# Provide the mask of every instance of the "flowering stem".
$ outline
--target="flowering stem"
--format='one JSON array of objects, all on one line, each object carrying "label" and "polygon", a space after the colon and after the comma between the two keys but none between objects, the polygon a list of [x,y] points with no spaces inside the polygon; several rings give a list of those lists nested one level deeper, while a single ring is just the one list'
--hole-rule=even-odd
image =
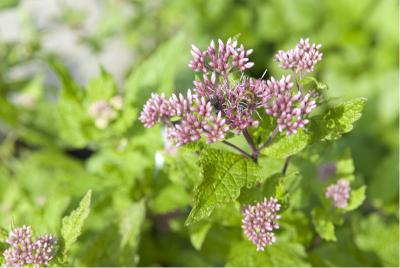
[{"label": "flowering stem", "polygon": [[299,91],[302,93],[302,87],[299,82],[298,80],[297,73],[296,74],[295,70],[293,70],[293,74],[295,79],[296,85]]},{"label": "flowering stem", "polygon": [[276,135],[278,132],[278,128],[277,126],[268,138],[266,142],[257,150],[260,151],[266,147],[271,143],[273,139]]},{"label": "flowering stem", "polygon": [[227,145],[241,153],[243,155],[253,160],[254,161],[255,161],[252,155],[251,155],[243,150],[237,146],[229,142],[224,140],[224,141],[221,142]]},{"label": "flowering stem", "polygon": [[253,154],[253,158],[256,160],[258,156],[259,152],[259,151],[256,147],[250,134],[248,131],[248,129],[247,128],[242,131],[242,132],[245,138],[251,149]]}]

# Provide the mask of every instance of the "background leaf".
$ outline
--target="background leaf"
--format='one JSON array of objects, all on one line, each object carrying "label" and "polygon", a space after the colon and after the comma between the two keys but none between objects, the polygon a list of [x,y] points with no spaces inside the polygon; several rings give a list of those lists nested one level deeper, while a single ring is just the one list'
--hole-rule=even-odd
[{"label": "background leaf", "polygon": [[82,232],[82,228],[85,220],[88,216],[90,211],[91,193],[91,190],[89,190],[80,202],[79,206],[76,210],[72,211],[70,215],[63,218],[62,222],[61,231],[61,235],[63,239],[64,244],[63,251],[64,258],[66,258],[67,254],[71,249],[72,246],[76,241],[79,236]]}]

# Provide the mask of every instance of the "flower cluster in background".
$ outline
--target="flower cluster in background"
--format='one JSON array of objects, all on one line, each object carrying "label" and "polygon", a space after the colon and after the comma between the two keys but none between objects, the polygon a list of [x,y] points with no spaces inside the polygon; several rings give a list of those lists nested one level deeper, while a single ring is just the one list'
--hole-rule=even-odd
[{"label": "flower cluster in background", "polygon": [[333,201],[333,205],[337,208],[343,208],[347,207],[351,189],[349,181],[344,179],[339,179],[336,184],[333,184],[327,187],[325,194],[325,196]]},{"label": "flower cluster in background", "polygon": [[242,228],[245,234],[252,243],[257,246],[257,251],[263,251],[267,245],[270,245],[276,241],[276,237],[272,230],[279,229],[279,225],[276,221],[281,217],[277,213],[280,209],[280,205],[277,200],[278,199],[272,198],[268,199],[264,198],[263,202],[259,202],[254,205],[249,205],[245,207],[243,213]]},{"label": "flower cluster in background", "polygon": [[29,265],[36,267],[47,266],[54,256],[56,251],[57,239],[53,236],[47,234],[36,238],[36,240],[33,240],[32,235],[32,231],[30,226],[23,226],[19,228],[16,228],[10,232],[7,240],[5,241],[11,246],[4,251],[3,255],[5,259],[7,267],[23,267]]},{"label": "flower cluster in background", "polygon": [[274,59],[279,62],[281,68],[286,69],[292,69],[297,73],[301,73],[302,71],[306,72],[310,72],[314,71],[315,66],[322,58],[323,54],[318,50],[321,48],[321,44],[310,44],[309,39],[304,39],[302,38],[295,48],[287,51],[279,50]]},{"label": "flower cluster in background", "polygon": [[[280,132],[284,132],[288,135],[296,132],[298,128],[304,127],[308,122],[307,115],[316,107],[315,94],[304,94],[300,88],[294,90],[294,84],[290,75],[282,77],[279,81],[273,77],[266,81],[246,76],[243,72],[255,64],[248,59],[253,50],[247,50],[235,40],[230,39],[225,43],[220,39],[217,46],[213,40],[206,50],[202,50],[193,45],[191,53],[193,57],[188,66],[195,71],[202,73],[201,79],[194,81],[194,88],[188,91],[187,95],[174,95],[168,99],[162,94],[153,94],[145,105],[140,118],[145,127],[149,128],[160,122],[167,125],[168,138],[177,146],[198,140],[204,135],[208,144],[224,139],[228,130],[238,135],[248,128],[258,126],[257,109],[265,109],[266,113],[276,118],[277,128]],[[284,52],[278,52],[276,58],[289,59],[293,60],[290,65],[293,70],[300,70],[310,71],[314,69],[314,65],[321,59],[322,55],[319,51],[320,45],[310,45],[308,39],[302,39],[295,49],[288,53],[296,56],[283,56]],[[281,66],[286,69],[289,64],[285,64]]]},{"label": "flower cluster in background", "polygon": [[109,101],[101,100],[95,102],[90,105],[88,109],[88,113],[95,121],[95,125],[100,129],[105,129],[109,124],[109,123],[117,117],[117,111],[121,109],[122,109],[123,104],[123,100],[122,96],[113,96]]}]

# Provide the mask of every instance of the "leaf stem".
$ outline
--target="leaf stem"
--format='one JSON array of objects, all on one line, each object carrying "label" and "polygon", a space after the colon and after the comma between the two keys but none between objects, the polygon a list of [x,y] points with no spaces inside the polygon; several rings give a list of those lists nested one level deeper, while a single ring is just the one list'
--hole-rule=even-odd
[{"label": "leaf stem", "polygon": [[237,146],[229,142],[224,140],[224,141],[221,142],[227,145],[241,153],[243,155],[253,160],[254,162],[254,160],[253,156],[243,150]]},{"label": "leaf stem", "polygon": [[[299,82],[298,79],[297,74],[293,68],[293,75],[295,79],[296,87],[297,85],[298,91],[300,91],[302,94],[302,87]],[[301,72],[300,75],[301,77]]]},{"label": "leaf stem", "polygon": [[285,175],[291,158],[291,156],[288,156],[285,161],[284,166],[282,172],[283,175]]},{"label": "leaf stem", "polygon": [[278,132],[278,127],[276,127],[272,133],[270,135],[266,141],[258,150],[259,151],[260,151],[266,147],[271,143],[273,139],[276,135]]},{"label": "leaf stem", "polygon": [[257,159],[259,152],[259,151],[256,147],[252,138],[247,128],[242,131],[242,132],[245,138],[251,149],[253,154],[253,158]]}]

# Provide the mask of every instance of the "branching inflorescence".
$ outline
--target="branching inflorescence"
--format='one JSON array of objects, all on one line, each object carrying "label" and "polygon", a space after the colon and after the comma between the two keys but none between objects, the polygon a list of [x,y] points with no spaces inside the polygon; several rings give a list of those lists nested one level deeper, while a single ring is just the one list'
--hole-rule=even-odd
[{"label": "branching inflorescence", "polygon": [[[235,40],[229,38],[226,43],[219,39],[217,46],[213,40],[206,50],[202,50],[193,45],[191,50],[192,58],[188,66],[201,76],[193,82],[194,88],[188,90],[186,96],[173,94],[168,100],[163,94],[152,94],[139,117],[145,127],[150,128],[157,123],[161,123],[167,126],[167,136],[170,141],[178,146],[199,140],[204,137],[207,143],[221,141],[256,162],[261,150],[269,145],[278,133],[291,135],[310,122],[307,117],[317,105],[316,100],[319,95],[312,91],[305,93],[299,80],[305,74],[314,70],[314,66],[322,59],[322,54],[319,50],[322,45],[310,44],[308,39],[301,39],[294,49],[287,51],[279,51],[275,57],[282,69],[291,69],[293,73],[278,79],[271,77],[267,80],[253,78],[245,75],[245,71],[253,67],[254,63],[248,59],[253,50],[247,50]],[[245,234],[252,243],[256,245],[258,251],[263,251],[266,246],[275,242],[274,230],[279,228],[277,221],[281,217],[276,214],[281,207],[275,198],[266,199],[262,202],[244,207],[242,226]],[[267,115],[275,117],[275,127],[264,143],[255,144],[251,135],[250,128],[257,127],[262,119],[259,112],[264,110]],[[243,135],[252,151],[252,154],[225,140],[229,132],[238,135]],[[290,158],[287,158],[282,172],[285,173]]]},{"label": "branching inflorescence", "polygon": [[47,266],[50,260],[52,260],[55,254],[55,248],[57,243],[57,239],[51,235],[47,234],[37,238],[34,242],[32,236],[32,231],[30,226],[23,226],[19,228],[16,228],[10,232],[7,240],[5,241],[11,246],[4,251],[3,255],[5,259],[7,267],[24,267],[28,265],[35,267]]},{"label": "branching inflorescence", "polygon": [[[257,79],[248,76],[243,73],[255,64],[248,59],[253,49],[247,50],[235,40],[229,39],[225,44],[221,39],[216,45],[212,40],[207,50],[202,50],[193,45],[191,53],[192,57],[189,67],[200,74],[201,78],[194,81],[194,88],[188,91],[186,96],[173,94],[168,100],[163,94],[153,94],[145,105],[140,118],[145,127],[152,128],[157,122],[167,125],[167,135],[170,141],[179,146],[196,141],[204,137],[207,143],[221,141],[237,150],[244,155],[251,158],[256,162],[261,149],[267,146],[278,132],[283,132],[288,136],[309,123],[307,116],[316,106],[317,94],[303,92],[298,80],[305,73],[313,71],[315,64],[321,60],[322,54],[319,50],[322,45],[310,44],[308,39],[301,39],[296,48],[288,51],[279,51],[275,58],[283,69],[293,69],[294,78],[290,75],[284,76],[280,79],[271,78],[267,80]],[[276,119],[276,128],[266,142],[258,148],[254,143],[248,129],[259,125],[261,119],[257,110],[263,110],[269,115]],[[229,131],[238,135],[242,133],[252,150],[252,155],[225,140]],[[293,86],[295,80],[297,89]]]}]

